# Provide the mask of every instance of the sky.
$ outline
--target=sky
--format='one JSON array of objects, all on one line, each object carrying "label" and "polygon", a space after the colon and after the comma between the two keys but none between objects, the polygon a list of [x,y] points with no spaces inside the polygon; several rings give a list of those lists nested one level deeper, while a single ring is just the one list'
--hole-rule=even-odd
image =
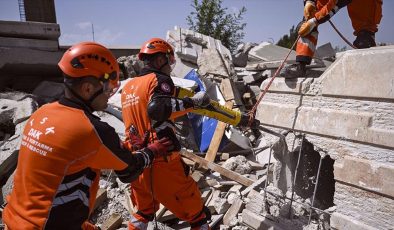
[{"label": "sky", "polygon": [[[176,26],[188,28],[186,18],[193,10],[191,4],[193,0],[55,0],[57,22],[61,30],[60,45],[70,45],[82,41],[93,41],[92,26],[93,23],[95,41],[110,47],[124,46],[129,47],[138,47],[145,41],[153,37],[165,38],[168,30],[172,30]],[[237,12],[243,5],[247,9],[242,22],[246,22],[245,34],[243,42],[252,42],[259,43],[265,41],[276,43],[284,34],[288,34],[291,27],[298,24],[303,14],[303,5],[302,0],[223,0],[222,6],[228,8],[228,13]],[[376,41],[394,44],[394,0],[385,0],[383,4],[383,17],[379,27],[379,31],[376,35]],[[331,20],[345,37],[351,42],[355,39],[350,19],[346,8],[342,8]],[[333,29],[328,22],[319,26],[319,45],[331,42],[333,46],[344,47],[345,43]],[[20,21],[18,0],[0,0],[0,20]]]}]

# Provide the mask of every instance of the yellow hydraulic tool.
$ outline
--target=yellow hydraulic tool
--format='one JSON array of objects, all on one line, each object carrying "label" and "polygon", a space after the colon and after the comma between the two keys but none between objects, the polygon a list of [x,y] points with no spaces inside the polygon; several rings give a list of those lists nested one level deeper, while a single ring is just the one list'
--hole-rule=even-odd
[{"label": "yellow hydraulic tool", "polygon": [[[245,115],[243,114],[239,111],[231,109],[219,104],[217,101],[211,100],[210,99],[210,103],[207,107],[201,108],[196,108],[191,111],[193,113],[209,117],[223,122],[234,126],[246,126],[249,118],[245,113]],[[178,87],[177,90],[177,98],[191,97],[195,94],[193,91],[183,88]]]}]

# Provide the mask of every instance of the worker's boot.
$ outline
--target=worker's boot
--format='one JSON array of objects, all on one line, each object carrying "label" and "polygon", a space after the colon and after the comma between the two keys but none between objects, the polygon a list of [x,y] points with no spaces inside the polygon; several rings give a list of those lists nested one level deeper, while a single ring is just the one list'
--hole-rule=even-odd
[{"label": "worker's boot", "polygon": [[296,64],[294,64],[286,66],[281,70],[280,75],[281,76],[285,78],[302,78],[306,76],[306,63],[304,62],[299,62]]},{"label": "worker's boot", "polygon": [[368,48],[376,46],[375,38],[375,34],[376,33],[365,30],[361,30],[357,35],[357,37],[353,43],[353,45],[359,49]]}]

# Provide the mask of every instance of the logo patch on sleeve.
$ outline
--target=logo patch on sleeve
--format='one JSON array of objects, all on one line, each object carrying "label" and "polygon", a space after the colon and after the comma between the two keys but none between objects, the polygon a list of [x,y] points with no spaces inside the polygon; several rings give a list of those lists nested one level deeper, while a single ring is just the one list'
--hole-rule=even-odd
[{"label": "logo patch on sleeve", "polygon": [[168,93],[172,92],[171,91],[171,88],[169,84],[165,83],[161,83],[161,87],[160,85],[162,91]]}]

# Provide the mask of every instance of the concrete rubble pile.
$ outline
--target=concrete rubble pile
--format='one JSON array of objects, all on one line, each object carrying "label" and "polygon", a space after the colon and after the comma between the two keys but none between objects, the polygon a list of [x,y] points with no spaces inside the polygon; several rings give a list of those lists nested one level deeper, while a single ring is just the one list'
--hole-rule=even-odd
[{"label": "concrete rubble pile", "polygon": [[[177,134],[183,145],[182,154],[186,163],[191,167],[190,174],[199,186],[203,200],[213,216],[210,226],[214,229],[387,229],[394,226],[394,157],[394,106],[393,81],[394,71],[388,60],[394,60],[394,47],[380,47],[366,50],[348,51],[338,56],[329,43],[318,48],[312,63],[308,68],[306,78],[289,79],[283,74],[276,78],[258,108],[256,117],[263,125],[280,135],[276,136],[263,132],[258,137],[249,130],[235,131],[234,127],[226,126],[225,131],[218,135],[227,136],[231,144],[219,149],[219,143],[211,143],[205,156],[199,152],[198,145],[189,140],[194,139],[189,121],[185,119],[177,120]],[[254,106],[259,95],[271,79],[289,50],[266,42],[259,44],[249,43],[241,44],[233,54],[218,40],[186,29],[177,27],[167,32],[166,40],[174,46],[177,64],[172,73],[174,78],[182,78],[195,68],[211,97],[216,99],[214,88],[219,88],[223,103],[246,113]],[[6,175],[0,170],[4,195],[9,194],[12,184],[12,164],[6,166],[17,154],[21,132],[25,122],[38,106],[56,100],[64,90],[60,83],[44,82],[31,94],[12,92],[0,94],[0,168],[11,172]],[[130,198],[129,186],[120,182],[112,171],[103,171],[96,206],[92,221],[105,229],[127,229],[127,220],[134,207]],[[165,207],[160,206],[156,214],[158,229],[187,229],[187,224],[179,220]],[[133,55],[118,58],[122,71],[122,85],[129,79],[139,74],[144,64]],[[99,116],[114,127],[121,138],[125,138],[122,121],[107,112],[97,112]],[[119,94],[110,99],[112,110],[119,112],[120,98]],[[295,64],[295,54],[292,50],[286,65]],[[148,229],[154,229],[155,223],[151,222]]]}]

